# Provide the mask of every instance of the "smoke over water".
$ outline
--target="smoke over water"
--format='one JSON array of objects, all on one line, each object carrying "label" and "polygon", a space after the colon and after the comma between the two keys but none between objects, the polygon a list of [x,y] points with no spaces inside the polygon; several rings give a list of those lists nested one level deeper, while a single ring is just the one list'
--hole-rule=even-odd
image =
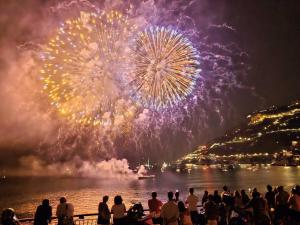
[{"label": "smoke over water", "polygon": [[106,160],[99,162],[84,161],[77,157],[65,162],[50,163],[42,160],[36,156],[30,155],[32,156],[24,156],[19,159],[20,163],[20,167],[16,170],[7,173],[8,175],[21,176],[46,176],[69,177],[83,177],[87,178],[118,179],[136,179],[137,175],[129,168],[127,160],[118,160],[113,158],[109,160]]},{"label": "smoke over water", "polygon": [[[228,25],[215,25],[214,16],[201,13],[208,1],[162,1],[119,1],[115,0],[96,2],[84,0],[62,1],[25,1],[21,4],[17,1],[10,1],[5,8],[5,13],[1,12],[0,21],[3,28],[0,46],[1,53],[0,60],[0,97],[1,101],[0,116],[0,152],[2,168],[11,167],[18,168],[12,173],[18,175],[52,175],[61,170],[59,175],[73,176],[109,177],[115,175],[133,177],[126,160],[116,160],[125,158],[132,162],[140,162],[147,158],[155,160],[173,159],[195,148],[198,144],[202,143],[226,126],[229,119],[237,116],[232,98],[239,92],[253,96],[254,90],[245,83],[248,69],[248,54],[243,52],[236,41],[236,31]],[[45,63],[43,56],[47,55],[48,44],[66,20],[77,18],[81,19],[89,13],[99,15],[112,10],[120,12],[138,32],[153,26],[167,27],[175,30],[190,41],[199,54],[199,63],[201,71],[198,75],[192,90],[174,104],[161,109],[153,108],[139,101],[127,88],[132,78],[131,73],[125,78],[116,65],[107,72],[106,87],[100,97],[110,100],[102,109],[97,111],[95,123],[91,124],[88,119],[84,120],[78,114],[67,117],[62,115],[58,103],[54,104],[45,87],[45,78],[41,72]],[[120,85],[111,91],[111,78]],[[93,85],[96,81],[87,77],[87,84]],[[109,68],[104,63],[100,69]],[[85,107],[96,106],[86,103]],[[134,41],[129,38],[129,46]],[[118,92],[118,97],[110,97]],[[85,67],[91,66],[90,62]],[[69,109],[73,104],[69,103]],[[84,81],[80,80],[79,85]]]}]

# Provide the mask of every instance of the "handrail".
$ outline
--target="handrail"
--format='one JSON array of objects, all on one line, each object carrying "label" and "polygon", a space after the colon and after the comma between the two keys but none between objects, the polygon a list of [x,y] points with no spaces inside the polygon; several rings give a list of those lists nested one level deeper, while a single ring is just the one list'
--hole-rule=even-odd
[{"label": "handrail", "polygon": [[[84,219],[84,217],[89,216],[97,216],[100,214],[96,213],[88,213],[86,214],[77,214],[72,217],[77,217],[80,219]],[[34,221],[34,218],[21,218],[23,219],[18,219],[19,222],[29,222]],[[53,220],[58,219],[56,218],[58,217],[54,216],[50,218],[52,219],[50,220]],[[144,213],[145,212],[149,211],[149,209],[143,209]],[[202,207],[202,205],[197,205],[198,208]],[[112,214],[111,211],[110,214]],[[126,212],[128,212],[127,210]]]}]

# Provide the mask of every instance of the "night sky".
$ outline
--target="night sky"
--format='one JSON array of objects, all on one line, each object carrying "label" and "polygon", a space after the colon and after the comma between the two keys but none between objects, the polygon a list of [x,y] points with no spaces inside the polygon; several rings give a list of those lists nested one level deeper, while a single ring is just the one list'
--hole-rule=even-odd
[{"label": "night sky", "polygon": [[[273,105],[284,105],[300,98],[300,52],[300,1],[294,0],[277,1],[247,0],[226,1],[210,0],[196,0],[190,14],[194,18],[199,18],[199,26],[206,23],[219,24],[225,24],[234,28],[235,32],[234,40],[243,50],[249,54],[249,64],[251,69],[243,83],[249,87],[253,87],[254,97],[249,97],[249,91],[240,90],[230,95],[235,109],[235,114],[228,118],[222,128],[212,123],[210,134],[198,139],[199,145],[208,140],[241,123],[248,113]],[[7,83],[12,75],[12,66],[19,67],[13,63],[20,50],[19,46],[25,43],[30,46],[32,40],[43,41],[43,36],[47,31],[47,27],[43,22],[48,15],[49,7],[56,5],[60,1],[14,0],[8,1],[0,0],[0,97],[1,101],[0,116],[0,163],[10,161],[23,155],[29,154],[36,144],[30,145],[27,139],[38,140],[44,138],[34,134],[26,135],[25,141],[19,136],[23,134],[15,131],[19,129],[30,130],[30,123],[24,125],[22,121],[18,119],[18,115],[13,113],[14,107],[9,95],[14,95],[12,91],[5,88]],[[179,149],[175,156],[183,155]],[[13,139],[19,139],[18,143],[14,143]],[[35,133],[41,133],[39,128]],[[20,89],[17,85],[16,92]],[[187,148],[183,152],[188,152]]]}]

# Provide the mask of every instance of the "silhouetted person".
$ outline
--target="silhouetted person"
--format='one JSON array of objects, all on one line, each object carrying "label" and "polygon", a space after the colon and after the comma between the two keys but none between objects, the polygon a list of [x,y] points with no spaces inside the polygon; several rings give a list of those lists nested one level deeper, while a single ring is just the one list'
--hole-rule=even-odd
[{"label": "silhouetted person", "polygon": [[203,206],[205,202],[208,201],[208,191],[206,190],[205,189],[204,194],[202,198],[202,202],[201,202]]},{"label": "silhouetted person", "polygon": [[179,221],[180,225],[193,225],[191,219],[189,210],[187,209],[182,201],[179,201],[177,205],[178,205],[179,213]]},{"label": "silhouetted person", "polygon": [[243,207],[243,204],[241,195],[237,189],[234,193],[234,209],[237,209]]},{"label": "silhouetted person", "polygon": [[220,204],[221,202],[221,197],[218,192],[218,190],[216,190],[214,191],[213,200],[216,204]]},{"label": "silhouetted person", "polygon": [[267,185],[267,192],[265,194],[265,198],[267,201],[269,209],[274,208],[275,208],[275,192],[274,192],[272,187],[271,185]]},{"label": "silhouetted person", "polygon": [[298,185],[296,185],[296,186],[292,188],[291,195],[288,201],[289,209],[289,215],[291,219],[291,224],[297,224],[296,221],[298,221],[300,225],[300,186]]},{"label": "silhouetted person", "polygon": [[194,194],[194,190],[195,189],[191,188],[189,190],[189,196],[187,197],[186,204],[188,204],[188,208],[190,212],[191,217],[193,224],[197,224],[198,222],[198,215],[197,204],[199,200],[197,196],[195,195]]},{"label": "silhouetted person", "polygon": [[166,225],[178,225],[179,211],[177,204],[174,202],[173,197],[173,192],[168,192],[168,202],[163,205],[161,211],[161,216],[163,220],[163,224]]},{"label": "silhouetted person", "polygon": [[74,208],[72,204],[71,203],[67,203],[67,201],[65,197],[61,197],[60,200],[60,202],[57,207],[56,214],[56,215],[58,219],[58,225],[73,225],[73,220]]},{"label": "silhouetted person", "polygon": [[289,193],[285,191],[283,186],[279,186],[277,189],[277,193],[275,196],[275,218],[274,216],[275,222],[281,221],[284,221],[287,215],[288,209],[288,205]]},{"label": "silhouetted person", "polygon": [[99,203],[98,210],[98,224],[101,224],[106,225],[110,224],[110,218],[111,218],[109,209],[107,203],[109,198],[108,196],[104,196],[102,202]]},{"label": "silhouetted person", "polygon": [[213,197],[212,195],[208,195],[208,201],[204,203],[205,214],[207,219],[207,225],[217,225],[219,216],[219,209],[217,204],[213,201]]},{"label": "silhouetted person", "polygon": [[42,202],[42,204],[37,207],[34,218],[34,225],[46,225],[50,223],[51,222],[52,212],[52,207],[51,207],[48,199],[44,199]]},{"label": "silhouetted person", "polygon": [[297,186],[293,187],[291,193],[293,194],[290,197],[288,201],[289,208],[295,211],[300,213],[300,187],[299,185],[295,185]]},{"label": "silhouetted person", "polygon": [[179,199],[180,194],[179,191],[176,191],[175,194],[175,199],[174,200],[177,205],[180,200]]},{"label": "silhouetted person", "polygon": [[234,202],[233,196],[232,195],[229,190],[227,186],[223,186],[223,192],[221,193],[221,197],[222,201],[225,205],[225,209],[226,213],[227,221],[229,221],[231,212],[233,208]]},{"label": "silhouetted person", "polygon": [[15,215],[15,213],[14,209],[10,208],[6,208],[8,209],[3,210],[1,216],[1,221],[2,225],[20,225]]},{"label": "silhouetted person", "polygon": [[152,199],[148,200],[148,205],[153,224],[162,224],[161,212],[161,208],[163,204],[162,203],[161,201],[157,199],[157,194],[156,192],[152,192]]},{"label": "silhouetted person", "polygon": [[243,189],[241,190],[241,194],[242,202],[243,206],[247,205],[250,200],[249,196],[247,195],[245,190]]},{"label": "silhouetted person", "polygon": [[261,197],[259,192],[258,191],[254,191],[253,193],[252,191],[252,198],[249,202],[244,208],[250,208],[250,206],[253,210],[253,218],[255,225],[269,225],[270,223],[270,221],[268,217],[268,211],[267,202]]},{"label": "silhouetted person", "polygon": [[117,195],[114,199],[114,205],[112,206],[111,211],[113,215],[113,221],[114,225],[125,225],[126,223],[126,217],[125,212],[126,214],[126,208],[124,204],[121,196]]}]

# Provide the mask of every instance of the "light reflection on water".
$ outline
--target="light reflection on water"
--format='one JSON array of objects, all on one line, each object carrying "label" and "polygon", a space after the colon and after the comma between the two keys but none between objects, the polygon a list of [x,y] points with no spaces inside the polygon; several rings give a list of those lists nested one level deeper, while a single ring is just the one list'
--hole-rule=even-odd
[{"label": "light reflection on water", "polygon": [[270,167],[267,168],[261,168],[255,171],[243,169],[227,172],[223,172],[213,168],[195,170],[190,174],[165,173],[158,175],[156,179],[152,180],[120,180],[116,181],[112,180],[107,181],[95,179],[75,178],[8,178],[0,181],[0,209],[7,207],[11,207],[15,209],[19,217],[31,217],[33,214],[37,205],[45,198],[49,198],[55,214],[55,210],[59,197],[66,196],[69,202],[73,203],[75,207],[75,213],[93,213],[97,211],[97,206],[103,195],[108,195],[111,197],[109,201],[109,207],[113,202],[113,196],[120,194],[128,208],[132,202],[141,202],[146,207],[147,200],[152,191],[157,191],[160,199],[166,201],[166,192],[170,191],[180,190],[182,198],[186,198],[188,187],[194,187],[197,195],[202,196],[203,190],[213,191],[215,189],[221,190],[223,185],[228,185],[232,190],[244,188],[245,189],[256,187],[264,193],[266,184],[286,186],[288,190],[300,180],[300,168]]}]

